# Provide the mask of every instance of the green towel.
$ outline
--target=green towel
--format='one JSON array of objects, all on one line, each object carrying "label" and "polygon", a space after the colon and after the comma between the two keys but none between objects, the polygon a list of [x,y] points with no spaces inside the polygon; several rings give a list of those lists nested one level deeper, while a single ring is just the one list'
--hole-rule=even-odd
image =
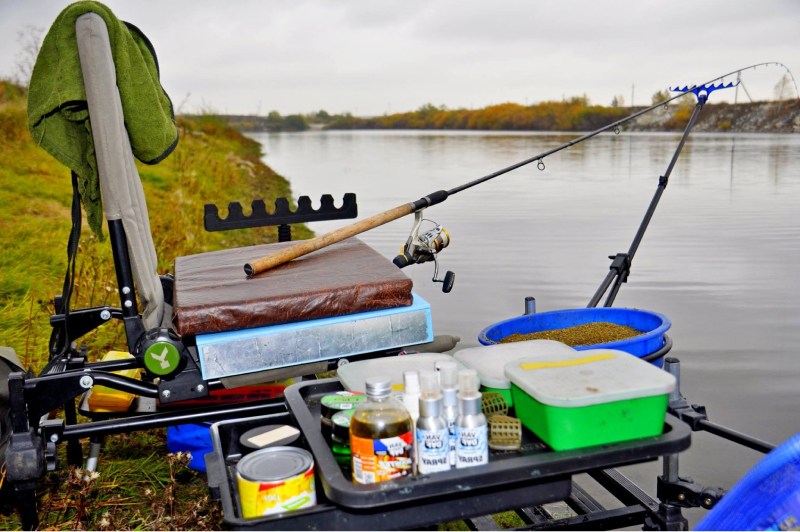
[{"label": "green towel", "polygon": [[124,116],[134,156],[146,164],[157,164],[173,151],[178,141],[171,101],[160,84],[157,58],[150,42],[136,27],[118,20],[108,7],[98,2],[90,1],[79,1],[68,6],[61,12],[45,37],[33,71],[28,94],[28,111],[29,129],[34,141],[80,177],[78,187],[89,225],[93,232],[102,238],[103,213],[97,166],[76,37],[75,20],[85,13],[94,12],[103,18],[107,26]]}]

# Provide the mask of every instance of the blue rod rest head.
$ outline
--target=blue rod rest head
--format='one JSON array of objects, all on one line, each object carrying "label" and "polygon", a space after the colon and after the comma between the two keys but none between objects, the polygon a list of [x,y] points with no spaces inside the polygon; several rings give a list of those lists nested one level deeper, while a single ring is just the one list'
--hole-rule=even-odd
[{"label": "blue rod rest head", "polygon": [[694,93],[700,103],[705,103],[707,100],[709,95],[715,90],[731,88],[736,86],[740,83],[737,79],[736,83],[731,82],[726,85],[723,82],[715,86],[713,83],[709,85],[692,86],[690,89],[687,85],[682,88],[678,86],[674,88],[670,87],[670,91],[677,92],[690,92]]}]

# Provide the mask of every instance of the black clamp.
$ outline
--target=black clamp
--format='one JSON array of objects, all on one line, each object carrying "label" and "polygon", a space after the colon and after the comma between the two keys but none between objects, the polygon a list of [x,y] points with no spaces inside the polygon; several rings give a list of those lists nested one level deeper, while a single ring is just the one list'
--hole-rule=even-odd
[{"label": "black clamp", "polygon": [[694,482],[691,477],[685,477],[679,476],[677,481],[673,482],[667,481],[663,476],[659,476],[657,480],[657,495],[658,499],[667,504],[684,508],[691,508],[702,507],[706,509],[711,509],[726,493],[724,489],[720,487],[705,487]]},{"label": "black clamp", "polygon": [[706,407],[698,404],[690,405],[682,396],[679,400],[671,401],[668,406],[668,412],[690,426],[692,431],[704,430],[700,423],[707,420]]},{"label": "black clamp", "polygon": [[659,186],[662,187],[666,188],[667,184],[668,186],[669,177],[667,176],[663,176],[663,175],[659,177]]},{"label": "black clamp", "polygon": [[610,270],[616,270],[619,277],[621,278],[622,282],[627,282],[627,280],[632,264],[630,256],[626,253],[618,253],[615,255],[609,255],[608,258],[613,260],[610,266]]}]

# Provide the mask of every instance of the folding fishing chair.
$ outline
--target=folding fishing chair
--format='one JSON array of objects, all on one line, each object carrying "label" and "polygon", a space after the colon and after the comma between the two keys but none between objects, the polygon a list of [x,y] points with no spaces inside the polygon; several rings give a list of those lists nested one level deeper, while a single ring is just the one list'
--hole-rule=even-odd
[{"label": "folding fishing chair", "polygon": [[[249,294],[231,308],[220,309],[202,298],[208,286],[194,291],[191,309],[184,314],[173,308],[176,280],[172,275],[159,275],[144,193],[136,168],[126,128],[106,24],[98,14],[89,13],[77,18],[76,30],[108,231],[119,288],[120,307],[107,306],[69,310],[61,297],[54,297],[55,312],[52,318],[51,361],[39,376],[20,372],[10,375],[9,386],[13,430],[7,452],[7,479],[15,487],[24,528],[37,526],[35,486],[46,464],[48,470],[55,469],[56,445],[67,441],[67,462],[79,466],[83,459],[79,439],[92,437],[91,458],[95,460],[103,435],[265,413],[283,409],[282,399],[164,410],[160,406],[205,398],[215,389],[230,388],[322,372],[336,367],[340,357],[332,356],[295,360],[276,369],[266,365],[212,378],[204,377],[196,344],[196,334],[266,325],[257,321],[269,306],[269,289],[260,297]],[[301,198],[297,211],[291,212],[285,199],[278,199],[276,212],[267,213],[262,202],[254,202],[254,214],[244,217],[238,204],[230,204],[228,217],[220,220],[215,206],[206,205],[205,224],[208,230],[278,225],[281,241],[290,239],[289,224],[356,217],[355,195],[347,194],[344,207],[334,208],[331,196],[324,196],[321,209],[311,209],[309,198]],[[387,260],[357,240],[346,249],[328,251],[316,264],[355,252],[359,266],[354,273],[377,279],[375,291],[365,290],[369,299],[390,289],[384,307],[410,297],[410,282]],[[75,398],[100,385],[139,396],[131,411],[114,418],[77,424]],[[75,341],[111,319],[123,321],[128,350],[135,358],[89,363],[85,346],[79,349]],[[311,312],[294,318],[304,320],[371,310],[357,303],[360,286],[342,296],[327,294],[328,312]],[[234,261],[244,280],[242,250],[227,250],[209,255]],[[361,358],[399,354],[402,346],[357,353]],[[142,381],[110,372],[134,368],[146,370]],[[448,350],[455,346],[451,336],[425,350]],[[182,337],[173,325],[173,314],[187,318],[177,324],[184,329]],[[49,414],[63,405],[64,418],[48,419]],[[253,246],[252,258],[263,255],[267,246]],[[409,294],[397,295],[398,282]],[[314,308],[300,299],[298,308]],[[143,308],[139,312],[136,293]]]}]

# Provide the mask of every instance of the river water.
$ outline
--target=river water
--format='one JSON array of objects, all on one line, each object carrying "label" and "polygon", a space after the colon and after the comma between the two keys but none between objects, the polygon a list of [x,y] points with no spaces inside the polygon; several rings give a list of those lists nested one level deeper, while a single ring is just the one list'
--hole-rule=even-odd
[{"label": "river water", "polygon": [[[800,430],[800,236],[800,135],[734,134],[692,134],[685,147],[615,306],[645,308],[666,314],[672,321],[673,352],[682,362],[682,391],[690,402],[707,405],[710,420],[778,444]],[[433,264],[416,265],[403,270],[414,279],[415,290],[432,304],[435,333],[460,335],[462,348],[477,345],[477,333],[488,324],[522,314],[524,296],[536,296],[539,312],[585,306],[609,269],[608,255],[627,251],[638,225],[679,140],[678,134],[606,134],[545,159],[544,172],[531,165],[458,195],[427,211],[427,216],[445,226],[453,242],[441,255],[442,268],[456,272],[456,284],[451,294],[442,294],[439,284],[430,283]],[[266,163],[290,180],[294,196],[309,195],[317,205],[321,194],[330,193],[340,202],[344,192],[357,193],[361,218],[481,176],[577,137],[571,134],[399,131],[316,132],[251,135],[264,145]],[[691,475],[696,482],[730,488],[762,455],[706,433],[694,433],[692,447],[681,456],[681,474]],[[363,239],[386,256],[393,257],[407,237],[413,218],[407,217],[362,235]],[[646,490],[654,494],[657,462],[622,469]],[[317,235],[348,223],[342,221],[311,224]],[[688,512],[695,523],[703,511]]]}]

